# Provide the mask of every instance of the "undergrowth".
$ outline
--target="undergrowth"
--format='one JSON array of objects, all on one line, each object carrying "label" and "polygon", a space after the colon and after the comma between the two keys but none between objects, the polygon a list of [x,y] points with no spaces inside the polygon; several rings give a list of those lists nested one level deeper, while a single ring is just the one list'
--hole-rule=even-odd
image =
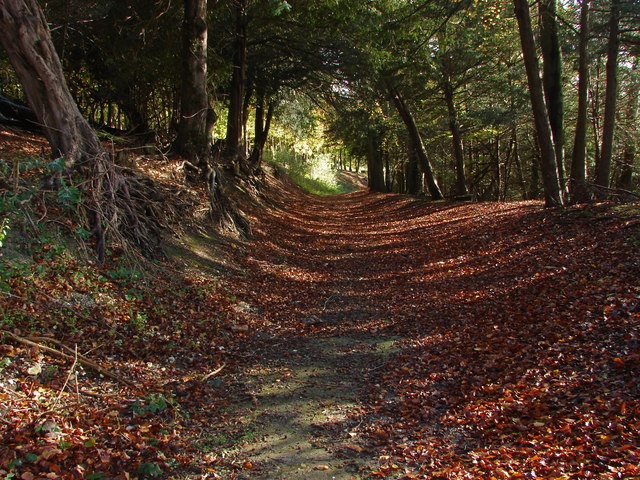
[{"label": "undergrowth", "polygon": [[284,168],[291,179],[302,188],[310,193],[317,195],[332,195],[348,193],[357,189],[357,187],[341,181],[338,178],[339,171],[334,167],[330,154],[318,154],[309,158],[302,155],[296,155],[290,151],[281,150],[274,152],[267,150],[265,153],[265,161]]},{"label": "undergrowth", "polygon": [[[63,160],[52,162],[34,156],[26,159],[0,159],[0,183],[9,187],[0,191],[0,439],[0,478],[64,478],[68,471],[84,478],[111,478],[123,472],[147,479],[188,467],[192,457],[179,448],[181,430],[200,407],[175,392],[207,388],[202,378],[225,362],[225,354],[242,335],[230,332],[228,325],[238,316],[232,307],[236,300],[211,274],[188,275],[172,262],[135,264],[128,260],[114,246],[102,264],[92,263],[82,248],[89,236],[82,215],[80,191],[70,180],[60,181],[57,190],[42,189],[42,177],[62,170]],[[222,402],[222,392],[206,390],[213,410]],[[180,378],[179,384],[168,380]]]}]

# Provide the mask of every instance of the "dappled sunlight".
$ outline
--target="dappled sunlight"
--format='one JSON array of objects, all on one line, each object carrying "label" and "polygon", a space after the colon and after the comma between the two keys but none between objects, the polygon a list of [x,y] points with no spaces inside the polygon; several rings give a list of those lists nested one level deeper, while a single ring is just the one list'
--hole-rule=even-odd
[{"label": "dappled sunlight", "polygon": [[[265,232],[280,232],[277,249],[257,249],[252,256],[266,259],[285,254],[286,264],[253,269],[242,295],[272,318],[272,334],[284,341],[295,333],[322,338],[358,334],[396,335],[398,350],[383,367],[375,366],[375,385],[362,385],[368,399],[358,434],[378,456],[380,472],[392,473],[394,464],[408,476],[443,475],[451,479],[490,474],[502,479],[532,471],[543,476],[553,471],[571,475],[584,470],[588,447],[597,442],[600,458],[608,458],[615,471],[634,472],[633,458],[640,458],[640,439],[634,429],[638,408],[637,383],[623,380],[632,378],[629,355],[637,355],[638,303],[637,277],[640,268],[620,227],[624,220],[602,213],[606,221],[594,222],[579,209],[562,212],[543,211],[539,202],[471,204],[436,204],[400,196],[357,193],[338,197],[290,199],[291,216],[269,218]],[[256,278],[279,297],[250,290]],[[612,421],[622,425],[613,433],[607,425]],[[624,452],[617,450],[620,441],[626,445]],[[595,465],[593,473],[607,470]]]}]

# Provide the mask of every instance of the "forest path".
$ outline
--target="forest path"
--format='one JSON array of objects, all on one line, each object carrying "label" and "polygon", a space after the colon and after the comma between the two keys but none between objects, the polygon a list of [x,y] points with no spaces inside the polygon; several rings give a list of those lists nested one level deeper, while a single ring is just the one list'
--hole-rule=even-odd
[{"label": "forest path", "polygon": [[[237,297],[238,316],[230,327],[236,341],[228,359],[238,368],[218,378],[228,389],[231,399],[223,421],[208,429],[214,451],[226,453],[222,478],[263,479],[469,478],[487,478],[487,471],[497,478],[510,478],[509,470],[529,475],[534,460],[537,475],[549,477],[561,472],[586,478],[574,456],[574,444],[587,452],[614,415],[638,404],[637,355],[638,308],[639,276],[637,207],[596,206],[564,211],[545,211],[539,202],[451,204],[401,196],[360,193],[322,198],[292,192],[279,209],[262,210],[256,217],[253,240],[234,259],[242,272],[224,281],[228,292]],[[620,472],[635,472],[637,461],[621,458],[621,450],[613,443],[604,447],[612,463],[596,468],[606,473],[606,465],[619,465]],[[640,443],[633,419],[617,419],[625,425],[621,434],[634,450]],[[536,450],[543,460],[532,457],[529,445],[536,445],[553,428],[555,446]],[[569,430],[572,443],[563,442]],[[524,431],[530,442],[520,442]]]},{"label": "forest path", "polygon": [[216,427],[219,445],[228,448],[227,452],[241,471],[227,474],[239,478],[334,479],[365,478],[379,463],[360,437],[360,427],[371,420],[363,418],[359,395],[375,381],[400,338],[388,329],[387,308],[378,298],[387,279],[401,274],[406,265],[407,253],[403,247],[405,226],[412,222],[405,202],[358,192],[350,195],[322,198],[305,196],[291,201],[284,211],[271,211],[258,225],[249,255],[237,259],[245,268],[245,274],[231,282],[230,290],[242,300],[237,306],[247,314],[250,325],[232,327],[241,334],[248,327],[246,351],[243,355],[248,364],[246,370],[231,380],[232,400],[225,425]]}]

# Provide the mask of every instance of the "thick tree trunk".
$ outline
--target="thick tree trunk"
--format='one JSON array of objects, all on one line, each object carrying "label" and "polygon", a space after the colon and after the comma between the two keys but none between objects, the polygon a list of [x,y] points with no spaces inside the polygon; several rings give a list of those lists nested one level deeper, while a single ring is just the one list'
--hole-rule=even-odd
[{"label": "thick tree trunk", "polygon": [[620,0],[612,0],[609,24],[609,36],[607,52],[605,101],[601,151],[600,160],[596,166],[597,172],[595,184],[608,188],[610,183],[610,176],[612,157],[614,136],[617,93],[617,60],[620,42],[619,35],[619,22]]},{"label": "thick tree trunk", "polygon": [[247,0],[236,0],[235,4],[236,25],[234,47],[234,56],[229,108],[228,112],[227,129],[225,144],[225,155],[230,158],[236,157],[239,153],[240,144],[242,139],[243,113],[242,109],[243,105],[246,76],[247,30]]},{"label": "thick tree trunk", "polygon": [[515,11],[519,27],[524,62],[527,75],[533,114],[541,153],[541,165],[545,199],[545,206],[550,207],[564,206],[564,201],[559,180],[555,149],[541,82],[535,44],[527,0],[514,0]]},{"label": "thick tree trunk", "polygon": [[466,184],[465,170],[462,138],[457,111],[455,104],[453,87],[449,75],[445,74],[442,85],[442,87],[448,111],[449,123],[449,128],[452,135],[452,144],[455,162],[456,174],[456,195],[460,196],[464,196],[468,195]]},{"label": "thick tree trunk", "polygon": [[83,162],[105,153],[93,130],[81,114],[67,87],[61,65],[51,40],[50,33],[46,20],[36,0],[1,0],[0,5],[0,41],[4,47],[20,81],[33,111],[44,129],[45,134],[51,146],[54,158],[64,157],[66,168],[70,169],[78,162]]},{"label": "thick tree trunk", "polygon": [[208,101],[207,88],[207,26],[206,22],[207,0],[184,0],[184,20],[182,28],[182,57],[183,55],[181,98],[181,110],[178,135],[174,148],[200,167],[206,167],[206,158],[212,141],[208,134],[211,124],[216,120]]},{"label": "thick tree trunk", "polygon": [[578,72],[579,76],[578,89],[578,107],[574,145],[572,156],[570,189],[572,202],[577,203],[583,202],[587,200],[586,181],[586,143],[589,75],[589,69],[587,52],[589,33],[589,18],[590,0],[582,0],[580,22]]},{"label": "thick tree trunk", "polygon": [[550,125],[552,132],[555,147],[557,168],[561,186],[565,190],[564,155],[565,138],[563,125],[564,115],[564,102],[562,88],[562,61],[556,17],[556,0],[541,0],[539,6],[540,10],[541,40],[541,47],[543,59],[543,84]]},{"label": "thick tree trunk", "polygon": [[428,189],[433,200],[439,200],[444,198],[433,173],[433,170],[428,158],[424,144],[414,119],[411,113],[398,90],[389,83],[388,88],[395,106],[404,123],[407,128],[412,145],[418,157],[418,160],[425,175]]},{"label": "thick tree trunk", "polygon": [[104,258],[106,246],[106,231],[125,251],[128,246],[134,246],[148,256],[153,257],[159,238],[157,227],[153,222],[138,215],[130,195],[129,184],[114,166],[112,160],[100,143],[94,131],[80,113],[77,106],[68,89],[59,59],[52,43],[49,29],[45,18],[36,0],[0,0],[0,41],[5,48],[31,106],[49,141],[54,159],[64,159],[65,170],[80,172],[87,181],[83,183],[84,204],[90,214],[96,239],[96,251],[100,261]]}]

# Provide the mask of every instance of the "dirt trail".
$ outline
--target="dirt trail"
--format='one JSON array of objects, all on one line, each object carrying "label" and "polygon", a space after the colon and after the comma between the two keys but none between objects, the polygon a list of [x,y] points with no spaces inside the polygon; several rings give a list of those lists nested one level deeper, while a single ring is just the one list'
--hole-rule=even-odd
[{"label": "dirt trail", "polygon": [[[357,398],[384,368],[386,360],[396,349],[396,336],[385,328],[385,312],[377,309],[375,277],[381,277],[381,270],[396,272],[403,267],[400,262],[379,261],[371,256],[370,249],[377,245],[393,242],[393,232],[375,223],[377,198],[358,193],[332,198],[304,197],[288,206],[286,214],[274,211],[262,221],[249,256],[238,261],[245,263],[246,276],[236,279],[233,288],[242,291],[240,307],[252,318],[245,356],[250,366],[230,382],[234,400],[227,415],[229,420],[218,443],[242,470],[228,475],[236,478],[337,479],[365,478],[378,460],[362,441],[359,428],[365,422]],[[260,293],[255,291],[256,283],[262,286]]]},{"label": "dirt trail", "polygon": [[[628,412],[638,397],[635,371],[626,360],[638,344],[627,333],[637,330],[637,292],[638,264],[622,219],[600,206],[598,211],[547,212],[536,202],[465,204],[433,203],[395,195],[355,194],[326,198],[290,194],[283,208],[258,212],[254,240],[234,259],[243,272],[225,281],[227,289],[240,300],[236,307],[243,313],[230,328],[241,338],[233,363],[242,367],[220,377],[233,397],[223,423],[209,430],[212,450],[226,454],[224,473],[216,463],[218,478],[257,479],[366,479],[381,475],[387,478],[507,478],[511,470],[530,475],[535,460],[537,475],[548,477],[560,471],[586,479],[574,458],[573,444],[562,442],[571,429],[571,441],[587,452],[604,433],[597,425],[611,424],[611,412]],[[626,474],[635,471],[637,460],[620,459],[620,450],[613,442],[606,452]],[[636,422],[625,418],[629,446],[638,444]],[[559,443],[538,450],[539,438],[549,439],[550,424]],[[530,445],[543,457],[532,459]],[[584,412],[585,398],[595,407]]]}]

